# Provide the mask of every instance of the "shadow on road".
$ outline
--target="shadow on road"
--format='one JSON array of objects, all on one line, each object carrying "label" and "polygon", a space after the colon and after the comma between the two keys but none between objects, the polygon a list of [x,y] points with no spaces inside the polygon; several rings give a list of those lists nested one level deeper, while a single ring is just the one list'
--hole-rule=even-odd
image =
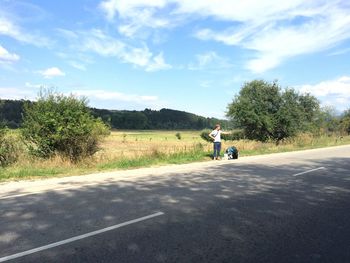
[{"label": "shadow on road", "polygon": [[[126,179],[118,182],[113,181],[99,186],[90,186],[78,189],[45,193],[10,199],[0,200],[0,257],[16,253],[123,222],[159,211],[165,212],[164,216],[123,228],[74,243],[21,258],[12,262],[308,262],[350,262],[350,158],[334,158],[322,163],[314,162],[306,166],[297,166],[292,164],[284,166],[230,163],[217,166],[195,173],[172,174],[169,170],[169,176],[155,176],[140,178],[135,183]],[[327,168],[299,176],[291,175],[320,166]]]}]

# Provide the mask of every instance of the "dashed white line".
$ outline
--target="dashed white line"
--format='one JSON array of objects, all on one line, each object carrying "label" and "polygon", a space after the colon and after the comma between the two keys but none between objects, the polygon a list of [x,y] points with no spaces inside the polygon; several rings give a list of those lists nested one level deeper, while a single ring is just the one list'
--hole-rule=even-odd
[{"label": "dashed white line", "polygon": [[320,167],[318,168],[317,168],[310,170],[298,173],[293,175],[293,176],[297,176],[309,173],[320,170],[325,169],[325,167]]},{"label": "dashed white line", "polygon": [[100,234],[106,232],[114,230],[125,226],[146,220],[159,216],[164,215],[164,213],[162,212],[158,212],[153,214],[142,217],[128,221],[115,225],[109,227],[94,231],[84,234],[67,239],[36,248],[22,252],[7,256],[0,258],[0,262],[3,262],[17,258],[18,258],[45,250],[56,247],[79,240],[83,239]]}]

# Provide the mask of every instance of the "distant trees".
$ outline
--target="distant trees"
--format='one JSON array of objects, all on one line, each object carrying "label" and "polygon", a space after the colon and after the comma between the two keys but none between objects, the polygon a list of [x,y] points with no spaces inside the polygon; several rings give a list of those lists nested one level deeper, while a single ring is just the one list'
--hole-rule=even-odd
[{"label": "distant trees", "polygon": [[[214,127],[216,123],[221,123],[224,129],[226,129],[232,126],[230,122],[226,120],[221,120],[214,118],[208,118],[182,111],[167,109],[156,110],[146,109],[142,111],[127,111],[111,110],[91,108],[90,110],[94,117],[99,118],[105,123],[116,129],[136,129],[140,130],[144,129],[175,130],[200,130]],[[18,101],[14,100],[0,100],[0,122],[3,122],[8,128],[20,128],[23,122],[22,116],[24,112],[24,104],[35,104],[35,102],[26,101],[22,100]]]},{"label": "distant trees", "polygon": [[6,126],[10,128],[19,128],[22,122],[22,116],[24,108],[24,104],[28,103],[32,103],[31,102],[23,100],[4,100],[0,99],[0,122],[4,124]]},{"label": "distant trees", "polygon": [[98,144],[101,138],[109,133],[108,127],[99,119],[94,118],[91,114],[85,99],[79,99],[73,96],[67,96],[50,92],[40,94],[38,100],[34,103],[25,105],[24,110],[24,118],[23,127],[21,130],[22,136],[31,153],[38,156],[46,158],[57,154],[65,157],[75,162],[85,157],[93,155],[98,149]]},{"label": "distant trees", "polygon": [[314,124],[319,112],[319,103],[316,98],[308,94],[302,95],[292,89],[282,89],[276,81],[271,83],[261,80],[255,80],[250,82],[245,83],[239,93],[228,106],[227,116],[229,117],[243,129],[246,138],[261,141],[273,140],[277,142],[289,137],[294,136],[299,132],[308,131],[314,129]]},{"label": "distant trees", "polygon": [[156,110],[146,109],[143,111],[117,111],[111,110],[111,111],[96,109],[92,109],[94,116],[102,117],[103,120],[109,122],[112,128],[121,129],[136,129],[140,130],[142,129],[165,130],[199,130],[214,127],[216,123],[221,123],[225,128],[230,126],[230,122],[226,120],[221,120],[214,118],[207,118],[190,113],[182,111],[167,109]]}]

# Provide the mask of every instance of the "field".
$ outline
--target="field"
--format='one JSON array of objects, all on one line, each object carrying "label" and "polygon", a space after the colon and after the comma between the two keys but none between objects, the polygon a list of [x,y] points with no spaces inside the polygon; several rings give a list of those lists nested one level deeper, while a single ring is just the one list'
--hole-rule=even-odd
[{"label": "field", "polygon": [[[115,131],[103,142],[102,147],[103,151],[99,154],[103,154],[105,158],[113,158],[123,157],[132,158],[151,154],[156,151],[163,154],[168,154],[188,151],[195,148],[199,144],[201,144],[207,148],[210,144],[203,141],[200,137],[200,131]],[[175,136],[179,133],[180,139]]]},{"label": "field", "polygon": [[[49,160],[43,160],[29,156],[25,149],[24,145],[20,143],[20,155],[17,163],[7,168],[0,168],[0,181],[44,177],[75,175],[115,169],[126,169],[150,166],[157,166],[167,164],[174,164],[210,160],[210,154],[212,150],[212,144],[201,139],[200,136],[200,131],[114,131],[101,143],[101,150],[92,157],[77,164],[73,164],[68,161],[58,157],[53,158]],[[270,153],[291,151],[305,149],[332,146],[346,144],[350,144],[350,136],[341,137],[333,135],[316,137],[309,134],[303,134],[288,141],[284,141],[278,145],[272,142],[268,143],[263,143],[255,141],[244,140],[236,141],[223,141],[222,150],[222,154],[228,146],[235,145],[239,150],[240,156],[244,156]],[[18,131],[13,131],[10,136],[19,137]]]}]

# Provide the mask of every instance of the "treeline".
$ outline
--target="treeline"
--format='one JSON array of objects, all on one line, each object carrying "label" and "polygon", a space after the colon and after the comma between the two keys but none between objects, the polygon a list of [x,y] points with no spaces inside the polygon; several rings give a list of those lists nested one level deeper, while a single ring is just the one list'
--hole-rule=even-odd
[{"label": "treeline", "polygon": [[[225,130],[231,128],[230,121],[213,118],[209,118],[182,111],[167,109],[156,110],[146,109],[142,111],[124,111],[90,108],[91,113],[95,117],[100,118],[113,129],[147,129],[154,130],[152,129],[163,130],[199,130],[213,127],[216,123],[220,123]],[[10,128],[18,128],[22,126],[23,118],[22,119],[25,104],[32,104],[33,102],[22,100],[0,100],[0,122]]]}]

